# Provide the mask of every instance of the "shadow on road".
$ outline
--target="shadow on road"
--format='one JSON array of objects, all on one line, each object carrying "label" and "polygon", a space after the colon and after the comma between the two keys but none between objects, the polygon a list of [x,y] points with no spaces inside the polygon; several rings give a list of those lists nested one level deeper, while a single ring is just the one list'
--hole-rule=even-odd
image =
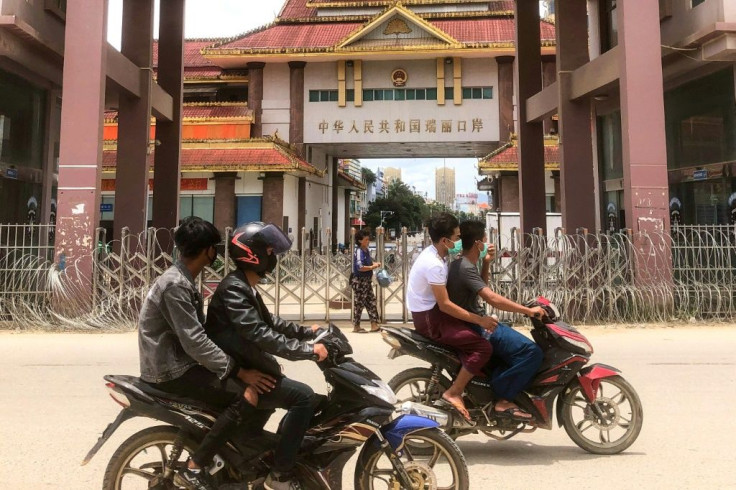
[{"label": "shadow on road", "polygon": [[642,456],[647,453],[626,451],[618,455],[597,455],[588,453],[573,445],[569,446],[559,446],[539,445],[526,441],[465,441],[461,439],[456,442],[464,454],[469,466],[487,464],[515,466],[530,465],[528,466],[551,465],[559,462],[572,461],[589,461],[604,458],[635,456]]}]

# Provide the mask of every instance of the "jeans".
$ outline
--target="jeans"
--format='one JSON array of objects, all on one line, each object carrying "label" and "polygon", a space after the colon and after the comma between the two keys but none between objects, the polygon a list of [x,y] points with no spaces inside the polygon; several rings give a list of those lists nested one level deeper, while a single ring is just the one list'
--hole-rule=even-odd
[{"label": "jeans", "polygon": [[536,374],[543,360],[543,352],[536,344],[525,336],[506,325],[499,323],[494,332],[490,333],[477,325],[472,325],[473,330],[490,342],[493,348],[493,357],[501,361],[492,371],[490,380],[494,391],[498,397],[511,401],[529,384]]},{"label": "jeans", "polygon": [[230,377],[220,380],[214,373],[199,365],[189,369],[181,376],[172,380],[159,383],[149,383],[154,387],[163,391],[194,399],[205,403],[220,411],[220,415],[216,420],[211,429],[205,436],[200,445],[191,455],[191,459],[200,467],[208,465],[219,448],[222,447],[242,420],[248,420],[256,415],[256,408],[251,405],[243,398],[244,386],[235,378]]},{"label": "jeans", "polygon": [[314,391],[306,384],[283,377],[278,380],[274,389],[267,393],[259,395],[258,410],[271,410],[277,408],[282,408],[288,411],[280,425],[279,432],[281,436],[275,451],[275,462],[272,469],[279,473],[287,473],[293,470],[296,462],[296,456],[314,412],[313,403]]}]

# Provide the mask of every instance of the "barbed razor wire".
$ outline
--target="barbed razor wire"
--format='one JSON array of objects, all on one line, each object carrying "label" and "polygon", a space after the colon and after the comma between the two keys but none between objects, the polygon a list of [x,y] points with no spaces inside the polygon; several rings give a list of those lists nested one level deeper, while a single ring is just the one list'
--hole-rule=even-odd
[{"label": "barbed razor wire", "polygon": [[[489,229],[489,239],[496,248],[489,288],[517,302],[525,303],[541,295],[557,304],[565,320],[572,322],[630,324],[697,320],[732,321],[736,316],[736,283],[733,266],[736,262],[736,227],[732,225],[674,226],[669,234],[635,233],[628,229],[618,233],[587,233],[565,234],[559,229],[547,237],[539,233],[525,235],[514,229],[506,236]],[[152,228],[136,236],[124,229],[120,239],[108,242],[104,229],[97,230],[94,250],[68,264],[54,262],[53,225],[0,225],[0,321],[14,328],[54,330],[127,330],[135,327],[143,300],[156,279],[175,262],[176,253],[170,253],[174,230]],[[328,321],[337,318],[350,319],[352,294],[348,280],[352,264],[352,254],[329,250],[306,240],[279,259],[277,267],[259,285],[265,302],[275,314],[298,320]],[[380,229],[373,254],[389,272],[393,281],[386,290],[376,289],[382,321],[411,321],[406,306],[406,288],[409,271],[421,248],[430,245],[426,235],[409,237],[405,229],[395,242],[389,242]],[[225,246],[224,253],[196,280],[206,304],[224,276],[234,269]],[[524,319],[489,309],[489,313],[518,322]],[[332,243],[328,230],[325,243]]]}]

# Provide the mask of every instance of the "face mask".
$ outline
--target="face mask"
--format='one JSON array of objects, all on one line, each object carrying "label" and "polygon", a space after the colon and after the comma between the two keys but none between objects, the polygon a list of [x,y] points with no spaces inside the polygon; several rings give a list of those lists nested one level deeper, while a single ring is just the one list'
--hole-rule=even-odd
[{"label": "face mask", "polygon": [[276,254],[272,254],[268,256],[268,263],[266,271],[267,273],[271,273],[276,268],[278,259],[277,258]]},{"label": "face mask", "polygon": [[451,254],[458,254],[462,252],[462,240],[457,240],[459,241],[454,242],[454,247],[452,248],[448,248],[448,253]]},{"label": "face mask", "polygon": [[273,272],[277,265],[278,259],[275,253],[268,254],[264,249],[263,253],[258,257],[261,258],[261,264],[255,269],[260,277],[265,277],[269,273]]},{"label": "face mask", "polygon": [[488,252],[488,243],[484,242],[483,245],[483,249],[481,250],[479,260],[483,260],[487,254]]}]

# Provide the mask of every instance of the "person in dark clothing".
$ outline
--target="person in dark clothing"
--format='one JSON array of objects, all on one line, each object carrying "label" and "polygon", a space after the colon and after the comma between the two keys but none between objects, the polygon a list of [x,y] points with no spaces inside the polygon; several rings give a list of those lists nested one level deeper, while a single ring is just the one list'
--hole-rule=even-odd
[{"label": "person in dark clothing", "polygon": [[314,392],[309,386],[285,377],[274,355],[293,360],[324,360],[328,352],[322,343],[312,345],[306,342],[315,337],[319,326],[303,327],[270,314],[255,286],[261,279],[275,268],[278,255],[290,249],[291,241],[277,225],[252,222],[236,229],[229,244],[231,256],[238,267],[221,281],[210,302],[205,328],[208,336],[241,366],[254,368],[276,378],[274,389],[259,395],[258,408],[264,410],[283,408],[288,411],[280,427],[281,437],[276,448],[274,465],[264,484],[267,490],[296,489],[301,488],[293,473],[297,453],[312,417]]},{"label": "person in dark clothing", "polygon": [[234,360],[208,338],[203,327],[204,317],[201,297],[194,284],[194,278],[218,257],[215,248],[222,240],[218,231],[211,223],[192,216],[184,220],[173,236],[181,258],[158,278],[147,295],[140,312],[138,330],[141,379],[160,390],[201,401],[222,412],[191,457],[185,469],[175,474],[175,483],[196,490],[213,488],[202,469],[209,464],[217,450],[223,445],[241,420],[255,415],[256,391],[264,393],[272,387],[276,379],[256,370],[239,368]]},{"label": "person in dark clothing", "polygon": [[379,268],[381,264],[373,263],[368,247],[370,240],[370,233],[365,230],[358,230],[355,234],[355,240],[356,246],[353,257],[353,264],[350,284],[354,292],[353,319],[353,332],[358,333],[365,333],[368,331],[360,327],[361,316],[364,307],[367,311],[371,322],[371,332],[379,332],[377,305],[372,284],[373,270]]},{"label": "person in dark clothing", "polygon": [[[466,221],[460,224],[460,232],[462,239],[463,254],[449,265],[447,288],[451,301],[466,310],[482,317],[486,315],[485,309],[479,302],[480,297],[493,307],[501,310],[531,316],[541,316],[545,313],[540,307],[528,308],[514,302],[492,291],[488,286],[490,271],[490,264],[494,255],[492,251],[481,258],[483,251],[487,251],[485,224],[480,221]],[[494,406],[495,415],[507,417],[522,421],[531,419],[531,415],[512,402],[534,377],[543,359],[543,353],[535,343],[520,333],[505,325],[499,324],[488,330],[484,329],[477,325],[470,325],[475,331],[489,341],[493,349],[493,356],[490,362],[499,361],[492,372],[491,383],[495,393],[499,398]],[[482,260],[481,273],[476,264]]]}]

